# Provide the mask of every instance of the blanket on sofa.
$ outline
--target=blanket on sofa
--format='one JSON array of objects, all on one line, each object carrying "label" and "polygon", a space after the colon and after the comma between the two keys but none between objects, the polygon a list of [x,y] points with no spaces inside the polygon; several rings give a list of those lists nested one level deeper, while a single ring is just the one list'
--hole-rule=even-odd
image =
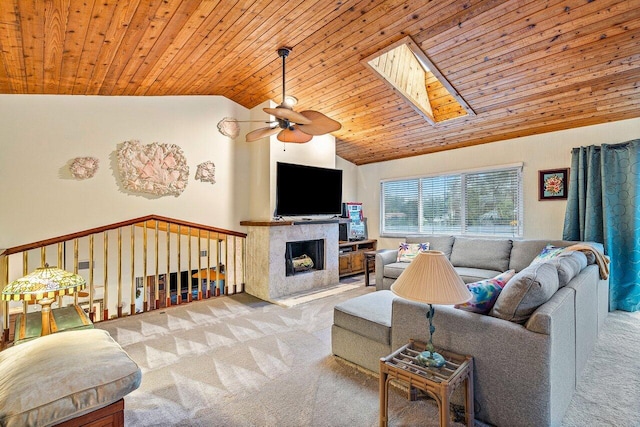
[{"label": "blanket on sofa", "polygon": [[579,243],[569,246],[564,249],[569,250],[584,252],[586,256],[589,253],[593,255],[598,266],[600,271],[600,276],[603,280],[609,278],[609,264],[610,260],[599,251],[592,246],[588,244]]}]

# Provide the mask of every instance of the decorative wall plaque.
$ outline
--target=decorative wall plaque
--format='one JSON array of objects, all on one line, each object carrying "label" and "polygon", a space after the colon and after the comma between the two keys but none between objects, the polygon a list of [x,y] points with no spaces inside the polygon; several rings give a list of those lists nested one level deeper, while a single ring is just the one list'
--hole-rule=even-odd
[{"label": "decorative wall plaque", "polygon": [[239,134],[240,128],[239,130],[239,125],[236,119],[228,117],[226,117],[220,121],[217,126],[220,133],[231,138],[235,139]]},{"label": "decorative wall plaque", "polygon": [[74,178],[81,180],[92,178],[95,174],[98,169],[99,164],[99,160],[94,157],[76,157],[72,162],[69,168],[71,173]]},{"label": "decorative wall plaque", "polygon": [[188,180],[189,168],[182,150],[179,146],[172,144],[153,143],[145,145],[140,144],[137,140],[125,141],[117,150],[117,158],[120,175],[124,188],[133,192],[138,192],[162,196],[167,195],[180,195],[186,187]]},{"label": "decorative wall plaque", "polygon": [[195,179],[204,182],[210,182],[211,184],[215,184],[215,164],[209,160],[198,165],[197,168]]}]

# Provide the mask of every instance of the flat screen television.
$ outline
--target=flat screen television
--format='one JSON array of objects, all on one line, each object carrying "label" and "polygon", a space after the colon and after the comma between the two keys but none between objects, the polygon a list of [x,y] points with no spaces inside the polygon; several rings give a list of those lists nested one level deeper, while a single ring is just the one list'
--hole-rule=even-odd
[{"label": "flat screen television", "polygon": [[334,215],[340,215],[342,210],[342,170],[278,162],[276,180],[276,203],[275,216]]}]

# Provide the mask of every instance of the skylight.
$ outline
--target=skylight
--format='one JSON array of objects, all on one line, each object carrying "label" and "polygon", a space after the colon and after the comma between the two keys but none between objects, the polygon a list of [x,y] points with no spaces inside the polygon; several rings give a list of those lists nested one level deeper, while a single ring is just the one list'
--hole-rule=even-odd
[{"label": "skylight", "polygon": [[441,122],[475,114],[468,104],[457,92],[413,40],[409,36],[361,61],[388,85],[396,91],[403,99],[433,126]]}]

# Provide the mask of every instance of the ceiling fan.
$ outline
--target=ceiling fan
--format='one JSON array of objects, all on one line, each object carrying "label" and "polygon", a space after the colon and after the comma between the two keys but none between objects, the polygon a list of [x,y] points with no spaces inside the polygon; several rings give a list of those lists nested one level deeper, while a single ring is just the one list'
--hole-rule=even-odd
[{"label": "ceiling fan", "polygon": [[275,108],[263,108],[263,111],[275,117],[277,120],[266,122],[270,126],[249,132],[246,136],[246,141],[250,142],[278,133],[277,139],[283,142],[301,143],[305,143],[310,141],[314,135],[321,135],[341,129],[341,124],[336,121],[317,111],[310,110],[306,110],[299,113],[295,111],[285,102],[286,98],[285,83],[285,64],[286,58],[292,49],[287,47],[282,47],[277,50],[278,55],[282,58],[282,67],[283,71],[282,80],[282,103]]}]

